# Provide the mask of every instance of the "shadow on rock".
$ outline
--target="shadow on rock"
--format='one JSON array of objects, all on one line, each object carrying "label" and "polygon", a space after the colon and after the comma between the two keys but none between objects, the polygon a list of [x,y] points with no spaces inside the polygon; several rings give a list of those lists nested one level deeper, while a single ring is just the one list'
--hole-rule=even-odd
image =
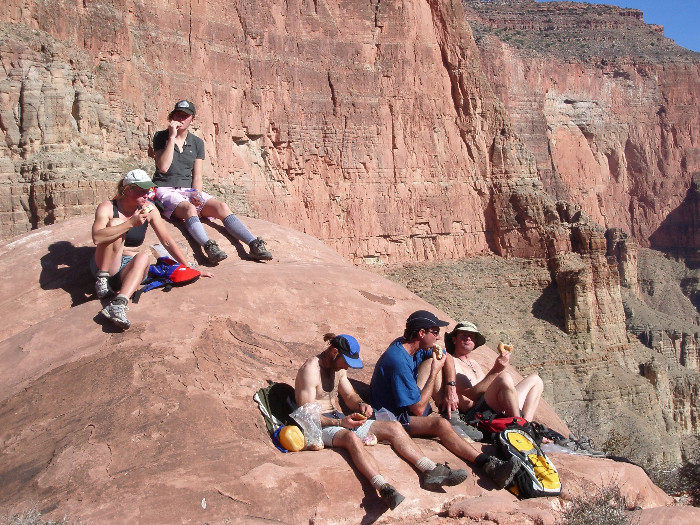
[{"label": "shadow on rock", "polygon": [[533,304],[531,311],[534,317],[550,323],[563,331],[565,329],[564,324],[564,308],[555,283],[550,283],[542,292],[539,298],[537,298]]},{"label": "shadow on rock", "polygon": [[39,285],[45,290],[64,289],[71,297],[71,306],[76,306],[86,302],[95,295],[92,288],[93,280],[89,267],[89,262],[94,253],[94,247],[76,247],[67,241],[60,241],[49,245],[47,254],[41,257],[41,273],[39,279]]}]

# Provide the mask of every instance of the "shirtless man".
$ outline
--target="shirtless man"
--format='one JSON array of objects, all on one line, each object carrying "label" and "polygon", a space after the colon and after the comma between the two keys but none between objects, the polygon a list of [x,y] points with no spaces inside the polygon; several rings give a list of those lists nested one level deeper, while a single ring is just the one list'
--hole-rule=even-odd
[{"label": "shirtless man", "polygon": [[[468,475],[467,471],[450,469],[446,464],[436,464],[424,455],[402,428],[401,424],[395,421],[377,421],[369,418],[374,414],[371,405],[363,401],[351,385],[346,372],[348,368],[364,368],[359,355],[359,344],[353,336],[326,334],[323,339],[330,344],[322,353],[307,360],[298,371],[295,383],[296,402],[300,406],[309,403],[319,402],[322,408],[321,425],[324,446],[344,448],[349,452],[355,466],[379,492],[381,498],[392,511],[405,498],[380,475],[378,462],[364,446],[362,441],[370,432],[375,435],[378,441],[389,441],[397,453],[421,471],[421,487],[434,491],[443,486],[454,486],[464,481]],[[338,398],[340,393],[345,403],[355,413],[346,416],[342,413]]]},{"label": "shirtless man", "polygon": [[511,352],[506,351],[497,358],[492,368],[485,374],[482,368],[471,356],[471,352],[485,343],[485,339],[472,322],[459,322],[451,333],[447,334],[445,340],[447,352],[454,356],[457,392],[459,399],[459,409],[464,415],[465,420],[471,420],[475,412],[487,408],[510,417],[522,417],[529,421],[533,419],[543,391],[543,382],[537,373],[528,376],[516,385],[511,375],[503,372],[509,363]]}]

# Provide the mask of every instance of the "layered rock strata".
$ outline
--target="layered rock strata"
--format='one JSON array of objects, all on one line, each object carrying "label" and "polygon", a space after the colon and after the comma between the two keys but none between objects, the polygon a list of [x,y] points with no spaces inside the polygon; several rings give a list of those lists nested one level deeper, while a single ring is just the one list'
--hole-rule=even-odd
[{"label": "layered rock strata", "polygon": [[700,54],[685,50],[663,36],[662,27],[645,25],[641,11],[608,6],[566,2],[538,3],[534,0],[507,0],[496,2],[464,0],[467,18],[474,32],[482,58],[481,63],[492,87],[505,106],[514,129],[534,154],[538,175],[548,191],[558,198],[578,204],[589,217],[606,228],[621,228],[642,246],[674,243],[657,231],[682,202],[694,173],[700,170],[700,148],[695,131],[700,127],[700,117],[696,105],[700,92]]},{"label": "layered rock strata", "polygon": [[[249,204],[251,213],[295,227],[324,240],[357,263],[454,258],[495,249],[515,253],[543,253],[543,243],[527,234],[532,222],[512,229],[501,221],[514,215],[511,196],[517,195],[519,186],[537,184],[533,159],[511,130],[504,112],[482,74],[479,56],[460,4],[446,1],[360,4],[349,2],[314,4],[278,1],[206,3],[195,6],[134,6],[110,3],[75,5],[49,2],[29,5],[12,0],[2,15],[6,36],[0,51],[5,68],[3,128],[9,161],[3,170],[11,181],[11,203],[2,210],[9,221],[3,236],[64,216],[26,203],[16,195],[46,191],[43,201],[52,201],[51,188],[34,190],[35,182],[21,177],[22,165],[40,166],[37,154],[56,151],[72,154],[88,148],[89,156],[71,166],[57,158],[56,168],[95,181],[113,180],[118,158],[125,164],[151,164],[146,157],[150,135],[162,126],[174,99],[190,98],[198,108],[197,132],[207,142],[206,176],[226,196]],[[92,205],[71,181],[66,189],[85,211]],[[105,170],[96,170],[89,157],[109,165]],[[62,175],[42,173],[44,178],[61,179]],[[64,206],[57,194],[56,207]]]}]

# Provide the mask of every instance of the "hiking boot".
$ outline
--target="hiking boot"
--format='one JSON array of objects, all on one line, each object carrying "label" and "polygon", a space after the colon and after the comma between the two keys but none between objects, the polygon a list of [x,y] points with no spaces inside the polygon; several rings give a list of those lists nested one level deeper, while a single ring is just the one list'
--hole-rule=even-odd
[{"label": "hiking boot", "polygon": [[483,469],[488,476],[492,479],[499,489],[503,489],[511,483],[515,475],[521,467],[521,463],[519,459],[515,457],[511,457],[507,462],[499,459],[493,456],[490,456],[487,462],[483,465]]},{"label": "hiking boot", "polygon": [[437,464],[436,467],[431,470],[422,473],[421,480],[421,485],[424,489],[431,490],[437,490],[444,486],[454,486],[459,484],[466,480],[468,476],[468,471],[461,469],[452,470],[446,462],[445,464]]},{"label": "hiking boot", "polygon": [[387,505],[390,510],[394,510],[405,498],[391,485],[387,483],[379,490],[379,494],[382,501]]},{"label": "hiking boot", "polygon": [[449,421],[457,434],[463,438],[469,438],[466,440],[477,441],[483,441],[483,433],[473,426],[465,422],[459,411],[452,411],[452,415],[451,420],[447,418],[447,411],[441,412],[441,416]]},{"label": "hiking boot", "polygon": [[100,313],[118,327],[125,329],[130,328],[130,323],[126,316],[126,310],[128,310],[126,303],[121,299],[116,299],[102,309]]},{"label": "hiking boot", "polygon": [[95,291],[98,298],[101,299],[110,295],[114,293],[109,283],[109,275],[105,276],[98,275],[96,279],[95,286]]},{"label": "hiking boot", "polygon": [[273,256],[266,248],[265,242],[260,236],[255,240],[250,242],[249,246],[250,250],[249,257],[254,260],[272,260]]},{"label": "hiking boot", "polygon": [[207,241],[203,247],[209,261],[213,263],[217,263],[227,258],[227,254],[222,250],[214,240]]}]

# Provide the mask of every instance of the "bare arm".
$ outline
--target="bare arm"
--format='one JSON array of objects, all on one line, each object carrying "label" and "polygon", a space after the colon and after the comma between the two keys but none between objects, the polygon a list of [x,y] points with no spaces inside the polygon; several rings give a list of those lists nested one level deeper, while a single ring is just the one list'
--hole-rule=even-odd
[{"label": "bare arm", "polygon": [[[509,362],[510,354],[499,356],[490,370],[483,378],[474,385],[469,388],[462,390],[460,394],[476,402],[486,391],[495,378],[505,369]],[[478,372],[483,373],[480,367]]]},{"label": "bare arm", "polygon": [[164,173],[168,171],[172,163],[174,152],[175,138],[177,134],[177,130],[181,127],[181,123],[174,120],[170,122],[168,129],[169,135],[164,149],[159,150],[154,152],[155,155],[156,167],[159,172]]},{"label": "bare arm", "polygon": [[368,417],[371,417],[373,410],[370,404],[364,402],[354,389],[348,379],[346,374],[344,374],[339,381],[338,389],[340,394],[348,407],[357,412],[363,414]]},{"label": "bare arm", "polygon": [[202,191],[203,183],[203,159],[195,159],[193,167],[192,178],[192,188],[193,188],[200,192]]},{"label": "bare arm", "polygon": [[135,213],[131,218],[115,226],[107,226],[112,216],[112,201],[105,201],[98,206],[95,215],[95,219],[92,228],[92,238],[95,245],[112,242],[121,237],[131,228],[144,223],[147,219],[148,214],[144,212]]},{"label": "bare arm", "polygon": [[454,359],[450,354],[445,353],[443,357],[445,361],[443,368],[444,399],[441,408],[447,412],[448,418],[451,418],[451,411],[457,411],[459,406],[459,399],[457,395],[456,380],[456,373]]}]

